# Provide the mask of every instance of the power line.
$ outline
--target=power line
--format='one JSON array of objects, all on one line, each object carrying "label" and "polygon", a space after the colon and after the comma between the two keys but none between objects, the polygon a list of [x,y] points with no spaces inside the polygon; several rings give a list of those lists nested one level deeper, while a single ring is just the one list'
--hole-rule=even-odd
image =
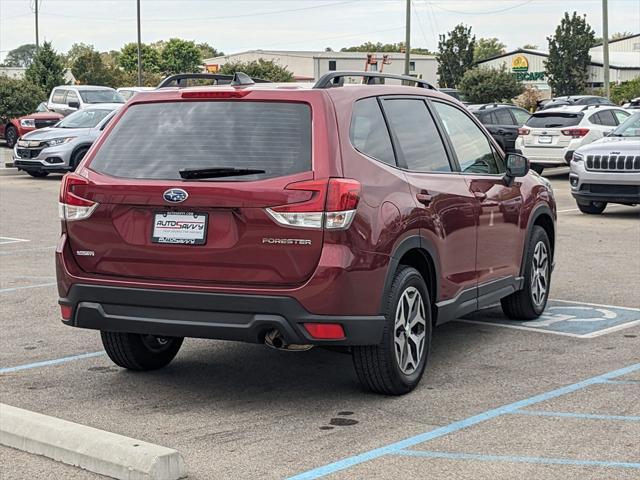
[{"label": "power line", "polygon": [[518,4],[496,10],[490,11],[471,12],[448,9],[444,7],[439,6],[434,2],[430,2],[434,7],[446,12],[460,14],[483,15],[488,14],[492,14],[504,12],[513,9],[521,7],[528,4],[534,0],[526,0]]}]

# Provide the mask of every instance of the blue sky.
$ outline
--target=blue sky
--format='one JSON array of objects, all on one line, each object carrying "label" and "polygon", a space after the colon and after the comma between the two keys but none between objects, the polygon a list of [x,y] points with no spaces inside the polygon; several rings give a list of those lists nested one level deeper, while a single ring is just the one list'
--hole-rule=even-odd
[{"label": "blue sky", "polygon": [[[227,54],[252,48],[302,50],[323,50],[326,46],[335,49],[368,41],[396,42],[404,39],[405,0],[142,0],[142,35],[144,43],[176,37],[209,43]],[[546,47],[546,36],[552,34],[565,10],[586,13],[588,20],[599,36],[601,29],[601,0],[494,0],[412,0],[412,45],[436,49],[438,36],[461,22],[471,25],[477,37],[498,37],[510,49],[529,43]],[[92,44],[99,50],[119,49],[123,44],[136,40],[136,0],[40,0],[40,38],[51,41],[56,49],[63,52],[76,42]],[[33,0],[0,0],[0,59],[8,51],[24,43],[34,41]],[[636,0],[609,0],[609,31],[640,32],[640,2]]]}]

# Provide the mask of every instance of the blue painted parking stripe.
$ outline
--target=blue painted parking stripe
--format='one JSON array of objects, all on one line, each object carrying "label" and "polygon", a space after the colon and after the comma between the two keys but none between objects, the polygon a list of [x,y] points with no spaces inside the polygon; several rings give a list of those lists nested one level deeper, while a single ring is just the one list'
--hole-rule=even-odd
[{"label": "blue painted parking stripe", "polygon": [[605,415],[599,414],[576,413],[570,412],[539,411],[534,410],[519,410],[512,413],[516,414],[520,414],[534,416],[563,417],[569,418],[592,419],[611,420],[634,421],[640,421],[640,416]]},{"label": "blue painted parking stripe", "polygon": [[613,379],[640,370],[640,364],[635,364],[572,384],[484,412],[450,424],[376,449],[346,458],[339,461],[316,468],[292,477],[288,480],[307,480],[319,478],[354,466],[416,445],[463,429],[508,413],[512,413],[520,409],[601,383],[605,380]]},{"label": "blue painted parking stripe", "polygon": [[600,383],[604,383],[607,384],[628,385],[640,385],[640,380],[607,380]]},{"label": "blue painted parking stripe", "polygon": [[47,283],[31,285],[15,287],[7,288],[0,289],[0,293],[3,293],[27,289],[45,287],[54,286],[58,284],[54,282],[52,283]]},{"label": "blue painted parking stripe", "polygon": [[561,458],[554,458],[523,456],[496,455],[461,453],[429,451],[403,450],[399,450],[393,453],[397,455],[458,460],[472,460],[496,462],[527,463],[561,465],[591,466],[611,468],[625,468],[640,469],[640,463],[628,462],[588,460],[584,460]]},{"label": "blue painted parking stripe", "polygon": [[11,367],[0,368],[0,373],[10,373],[28,369],[36,368],[60,364],[82,359],[91,358],[101,356],[105,354],[104,350],[97,352],[93,352],[70,356],[49,360],[37,362]]}]

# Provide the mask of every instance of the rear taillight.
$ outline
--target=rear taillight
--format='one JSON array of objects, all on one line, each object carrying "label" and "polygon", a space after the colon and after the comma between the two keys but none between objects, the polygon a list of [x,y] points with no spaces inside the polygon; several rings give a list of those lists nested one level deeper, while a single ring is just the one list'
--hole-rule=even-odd
[{"label": "rear taillight", "polygon": [[525,136],[529,134],[530,133],[530,129],[524,128],[519,128],[518,131],[518,135],[521,136]]},{"label": "rear taillight", "polygon": [[59,200],[59,215],[62,220],[71,221],[87,219],[93,212],[98,205],[98,203],[83,198],[73,191],[80,186],[85,186],[89,185],[89,180],[74,173],[69,173],[64,176],[61,184]]},{"label": "rear taillight", "polygon": [[334,230],[348,228],[353,220],[359,200],[361,185],[357,180],[338,178],[333,178],[326,180],[317,180],[298,182],[288,185],[286,189],[312,192],[311,198],[307,201],[268,208],[266,210],[272,218],[282,225],[293,227],[318,229],[325,228]]},{"label": "rear taillight", "polygon": [[574,128],[572,129],[565,129],[561,130],[561,133],[566,136],[570,136],[575,139],[583,137],[588,134],[589,130],[588,128]]}]

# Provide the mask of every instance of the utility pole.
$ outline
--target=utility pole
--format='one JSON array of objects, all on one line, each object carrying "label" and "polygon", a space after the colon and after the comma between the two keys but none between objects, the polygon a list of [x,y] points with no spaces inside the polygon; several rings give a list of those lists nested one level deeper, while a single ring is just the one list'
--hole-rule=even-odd
[{"label": "utility pole", "polygon": [[140,0],[137,0],[137,51],[138,73],[138,86],[143,86],[142,79],[142,74],[141,51],[141,33],[140,10]]},{"label": "utility pole", "polygon": [[39,36],[38,15],[38,5],[40,0],[34,0],[35,10],[35,34],[36,48],[36,52],[38,51],[39,47]]},{"label": "utility pole", "polygon": [[410,68],[410,52],[411,48],[410,43],[411,14],[411,0],[406,0],[406,15],[405,38],[405,51],[404,74],[409,76]]},{"label": "utility pole", "polygon": [[608,23],[608,7],[607,0],[602,0],[602,4],[603,34],[603,63],[604,85],[605,97],[608,98],[610,97],[610,80],[609,57]]}]

